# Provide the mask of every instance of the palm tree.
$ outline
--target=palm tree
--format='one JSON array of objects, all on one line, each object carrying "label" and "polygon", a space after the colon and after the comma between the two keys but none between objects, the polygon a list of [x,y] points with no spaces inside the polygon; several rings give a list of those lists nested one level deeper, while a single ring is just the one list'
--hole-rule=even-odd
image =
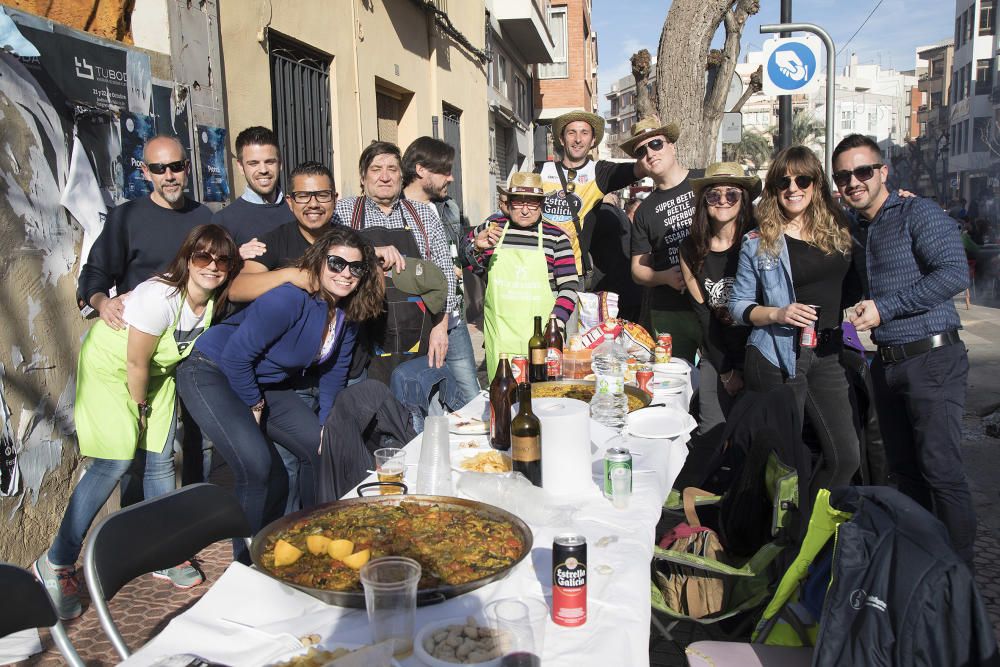
[{"label": "palm tree", "polygon": [[770,138],[760,133],[750,130],[743,133],[741,141],[737,144],[728,144],[724,146],[728,155],[727,159],[742,163],[753,176],[768,160],[772,153],[772,146]]},{"label": "palm tree", "polygon": [[[825,123],[819,120],[805,109],[800,109],[794,112],[792,123],[792,145],[803,145],[814,150],[821,150],[825,144]],[[767,131],[773,136],[777,136],[779,131],[777,126],[773,126]]]}]

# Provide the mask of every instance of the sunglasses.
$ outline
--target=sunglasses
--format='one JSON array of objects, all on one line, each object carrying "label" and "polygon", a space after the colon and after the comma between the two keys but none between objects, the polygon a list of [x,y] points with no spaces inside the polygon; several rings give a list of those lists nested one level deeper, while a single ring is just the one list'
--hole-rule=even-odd
[{"label": "sunglasses", "polygon": [[814,183],[814,177],[807,175],[798,175],[793,178],[789,176],[783,176],[776,181],[779,190],[783,191],[789,189],[793,180],[798,188],[802,190],[809,188]]},{"label": "sunglasses", "polygon": [[233,265],[233,258],[228,255],[221,255],[217,256],[205,251],[199,251],[193,253],[190,257],[190,261],[195,268],[201,269],[206,268],[215,262],[218,271],[228,271],[232,269]]},{"label": "sunglasses", "polygon": [[724,199],[728,205],[733,206],[742,199],[742,191],[735,189],[728,189],[723,192],[718,190],[708,190],[705,196],[706,203],[710,206],[719,206]]},{"label": "sunglasses", "polygon": [[509,203],[510,208],[519,208],[528,210],[535,211],[539,209],[541,205],[539,201],[525,200],[514,200]]},{"label": "sunglasses", "polygon": [[182,172],[187,168],[189,161],[185,159],[167,163],[148,163],[146,166],[150,172],[156,175],[163,175],[168,170],[174,173],[178,173]]},{"label": "sunglasses", "polygon": [[666,142],[662,139],[657,138],[652,140],[636,149],[633,155],[638,159],[644,159],[649,151],[658,152],[663,148]]},{"label": "sunglasses", "polygon": [[852,170],[845,170],[835,171],[832,175],[833,180],[836,185],[840,187],[847,186],[851,181],[852,176],[861,182],[865,182],[869,180],[874,176],[875,170],[880,169],[885,165],[879,163],[867,165],[857,167]]},{"label": "sunglasses", "polygon": [[328,269],[333,273],[338,274],[343,272],[345,268],[349,269],[351,275],[356,278],[362,278],[368,273],[368,265],[363,261],[349,261],[337,255],[327,255],[326,262]]},{"label": "sunglasses", "polygon": [[295,191],[290,193],[290,196],[295,203],[300,204],[308,204],[313,197],[319,203],[329,203],[335,198],[336,194],[333,190],[328,190],[310,191]]}]

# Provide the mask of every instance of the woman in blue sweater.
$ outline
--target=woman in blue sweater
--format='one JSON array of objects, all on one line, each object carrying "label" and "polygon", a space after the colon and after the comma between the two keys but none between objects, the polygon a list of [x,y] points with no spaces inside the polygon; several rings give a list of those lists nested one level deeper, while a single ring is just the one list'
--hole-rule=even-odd
[{"label": "woman in blue sweater", "polygon": [[[237,477],[235,490],[254,532],[282,513],[288,488],[284,467],[271,442],[275,441],[296,454],[301,464],[299,488],[303,509],[314,505],[321,427],[340,390],[346,385],[358,324],[381,313],[384,289],[373,247],[351,228],[339,226],[324,233],[306,252],[296,265],[311,275],[316,290],[313,294],[287,283],[262,295],[249,306],[202,336],[177,374],[178,389],[189,411]],[[295,392],[294,380],[306,373],[319,375],[319,418]],[[246,559],[245,547],[237,543],[237,558]]]}]

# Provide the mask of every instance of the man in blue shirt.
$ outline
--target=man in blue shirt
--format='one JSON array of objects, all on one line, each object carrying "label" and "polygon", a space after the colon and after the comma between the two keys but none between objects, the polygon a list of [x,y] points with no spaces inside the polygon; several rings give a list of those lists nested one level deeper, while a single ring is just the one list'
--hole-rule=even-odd
[{"label": "man in blue shirt", "polygon": [[870,330],[879,350],[872,367],[876,406],[891,470],[899,489],[935,513],[948,529],[954,550],[972,567],[976,519],[961,454],[961,424],[964,411],[968,365],[967,352],[957,333],[962,324],[951,299],[968,287],[968,266],[956,224],[932,200],[900,197],[885,187],[888,171],[877,144],[869,138],[855,133],[843,139],[833,152],[834,180],[846,204],[855,210],[854,236],[864,250],[864,262],[858,263],[867,271],[867,297],[849,311],[849,318],[859,331]]}]

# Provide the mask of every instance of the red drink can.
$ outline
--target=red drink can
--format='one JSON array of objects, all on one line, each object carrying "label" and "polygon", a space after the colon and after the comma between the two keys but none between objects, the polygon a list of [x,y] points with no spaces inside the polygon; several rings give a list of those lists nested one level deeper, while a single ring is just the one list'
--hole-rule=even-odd
[{"label": "red drink can", "polygon": [[807,348],[815,348],[818,343],[818,327],[821,310],[821,305],[806,304],[815,311],[817,320],[811,323],[801,330],[800,335],[800,346]]},{"label": "red drink can", "polygon": [[672,358],[672,336],[668,333],[663,333],[658,336],[654,352],[654,357],[655,363],[669,363]]},{"label": "red drink can", "polygon": [[652,396],[652,390],[649,385],[653,378],[653,371],[647,366],[642,366],[636,373],[636,381],[639,389]]},{"label": "red drink can", "polygon": [[516,384],[525,383],[529,382],[529,364],[527,356],[523,355],[514,355],[511,360],[511,370]]},{"label": "red drink can", "polygon": [[561,534],[556,536],[553,542],[552,607],[552,618],[556,624],[568,627],[575,627],[585,624],[587,615],[587,548],[585,535],[577,534]]}]

